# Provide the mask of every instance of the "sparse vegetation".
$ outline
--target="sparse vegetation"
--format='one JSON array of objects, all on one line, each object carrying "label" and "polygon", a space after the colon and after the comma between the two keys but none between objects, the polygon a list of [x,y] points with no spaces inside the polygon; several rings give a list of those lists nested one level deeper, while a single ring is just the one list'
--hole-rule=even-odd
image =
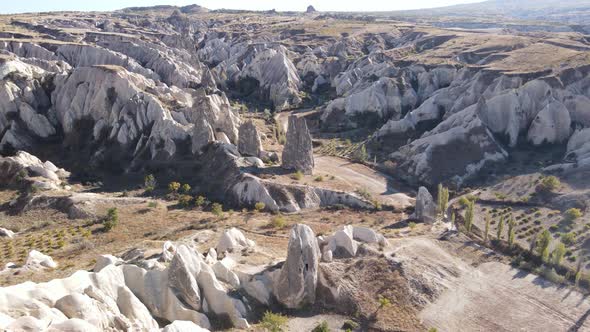
[{"label": "sparse vegetation", "polygon": [[564,256],[565,256],[566,250],[565,245],[562,243],[557,243],[551,255],[552,261],[554,265],[558,266],[561,262]]},{"label": "sparse vegetation", "polygon": [[272,228],[281,229],[286,227],[287,223],[286,219],[285,218],[282,214],[278,214],[271,219],[270,225]]},{"label": "sparse vegetation", "polygon": [[368,159],[368,154],[366,148],[366,147],[363,143],[359,148],[355,150],[352,156],[352,159],[357,162],[363,163],[367,161]]},{"label": "sparse vegetation", "polygon": [[467,231],[467,232],[471,232],[472,227],[474,218],[474,207],[475,203],[473,201],[469,201],[469,204],[467,205],[464,217],[464,224]]},{"label": "sparse vegetation", "polygon": [[313,332],[329,332],[332,330],[330,330],[327,322],[325,321],[323,321],[315,327],[312,331]]},{"label": "sparse vegetation", "polygon": [[144,189],[146,193],[150,193],[154,191],[157,185],[157,182],[153,174],[149,174],[144,177]]},{"label": "sparse vegetation", "polygon": [[180,192],[184,194],[189,194],[191,190],[191,186],[188,184],[183,184],[180,189]]},{"label": "sparse vegetation", "polygon": [[569,222],[572,222],[579,218],[583,216],[583,214],[581,210],[577,208],[571,208],[567,210],[566,210],[564,214],[564,219]]},{"label": "sparse vegetation", "polygon": [[188,208],[193,200],[193,199],[190,195],[182,194],[184,195],[180,195],[178,199],[178,205],[183,208]]},{"label": "sparse vegetation", "polygon": [[287,324],[288,320],[287,317],[277,313],[269,312],[271,311],[266,311],[263,316],[261,323],[261,327],[270,332],[284,332],[283,327]]},{"label": "sparse vegetation", "polygon": [[484,242],[486,242],[488,241],[490,226],[491,219],[489,215],[490,214],[486,214],[485,221],[484,239]]},{"label": "sparse vegetation", "polygon": [[264,210],[266,207],[265,203],[261,202],[257,202],[254,207],[254,209],[256,212],[260,212]]},{"label": "sparse vegetation", "polygon": [[449,190],[441,184],[439,184],[438,187],[438,211],[441,216],[443,216],[444,215],[447,208],[449,197]]},{"label": "sparse vegetation", "polygon": [[214,203],[213,203],[211,207],[211,211],[214,215],[218,217],[222,217],[223,215],[223,208],[222,204],[216,202]]},{"label": "sparse vegetation", "polygon": [[115,208],[112,208],[108,209],[107,214],[103,222],[103,226],[105,230],[107,232],[111,230],[118,225],[119,220],[118,213],[118,209],[114,207]]},{"label": "sparse vegetation", "polygon": [[173,194],[177,194],[181,186],[182,185],[178,182],[170,182],[168,186],[168,189],[169,193]]},{"label": "sparse vegetation", "polygon": [[549,257],[549,249],[551,242],[551,235],[549,231],[547,230],[543,230],[538,237],[536,246],[538,253],[541,257],[544,262],[547,262]]},{"label": "sparse vegetation", "polygon": [[291,179],[299,181],[303,179],[304,175],[301,171],[298,170],[292,174],[291,175]]},{"label": "sparse vegetation", "polygon": [[502,215],[498,224],[497,231],[497,238],[498,240],[502,240],[503,231],[504,225],[504,218]]},{"label": "sparse vegetation", "polygon": [[557,177],[553,176],[547,176],[542,179],[540,184],[538,187],[539,191],[553,192],[557,190],[561,187],[561,183],[559,179]]},{"label": "sparse vegetation", "polygon": [[195,206],[199,208],[201,208],[205,205],[206,201],[206,198],[203,196],[198,196],[194,199],[195,202]]}]

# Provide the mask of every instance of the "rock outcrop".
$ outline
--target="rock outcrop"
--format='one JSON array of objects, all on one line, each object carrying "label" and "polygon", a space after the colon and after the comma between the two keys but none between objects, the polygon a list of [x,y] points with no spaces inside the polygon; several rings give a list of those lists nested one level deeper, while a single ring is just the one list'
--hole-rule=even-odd
[{"label": "rock outcrop", "polygon": [[274,294],[278,302],[289,308],[298,308],[306,304],[313,304],[315,300],[318,277],[318,266],[320,258],[320,250],[317,241],[313,232],[309,226],[298,224],[293,227],[290,233],[287,258],[274,284],[273,288]]},{"label": "rock outcrop", "polygon": [[14,157],[0,157],[0,184],[7,185],[18,185],[28,181],[28,185],[37,187],[39,189],[48,190],[52,189],[55,190],[60,188],[60,184],[69,177],[70,173],[61,168],[56,167],[51,161],[47,161],[43,162],[38,158],[24,151],[18,151]]},{"label": "rock outcrop", "polygon": [[307,126],[306,120],[304,118],[294,115],[290,115],[288,121],[287,140],[282,155],[282,167],[286,169],[300,171],[306,174],[310,174],[313,172],[314,164],[312,139]]},{"label": "rock outcrop", "polygon": [[437,206],[432,196],[429,192],[425,187],[420,187],[416,199],[416,204],[414,213],[411,217],[415,219],[428,224],[432,224],[436,221],[437,213]]},{"label": "rock outcrop", "polygon": [[252,121],[247,121],[242,124],[239,128],[238,148],[240,153],[243,155],[248,156],[260,157],[263,151],[259,133],[255,125]]}]

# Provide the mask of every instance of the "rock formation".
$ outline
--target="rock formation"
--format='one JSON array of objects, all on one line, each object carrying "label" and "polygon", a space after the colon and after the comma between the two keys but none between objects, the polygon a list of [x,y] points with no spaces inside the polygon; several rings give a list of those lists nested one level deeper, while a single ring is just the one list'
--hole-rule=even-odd
[{"label": "rock formation", "polygon": [[419,187],[418,194],[416,200],[415,212],[412,217],[420,221],[428,224],[432,224],[436,221],[437,213],[437,206],[433,198],[429,192],[425,187]]},{"label": "rock formation", "polygon": [[248,156],[260,157],[262,151],[262,144],[260,139],[260,135],[255,125],[252,121],[247,121],[240,126],[239,129],[238,147],[240,154]]},{"label": "rock formation", "polygon": [[306,174],[310,174],[313,172],[314,164],[312,139],[307,126],[306,120],[304,118],[294,115],[290,115],[288,121],[287,140],[282,155],[282,167],[286,169],[300,171]]},{"label": "rock formation", "polygon": [[311,5],[309,5],[306,10],[306,13],[315,13],[316,11],[316,9]]},{"label": "rock formation", "polygon": [[313,304],[315,300],[318,275],[318,266],[320,258],[320,250],[317,241],[313,232],[309,226],[299,224],[294,226],[290,233],[287,258],[273,286],[275,296],[278,302],[289,308],[298,308],[306,304]]}]

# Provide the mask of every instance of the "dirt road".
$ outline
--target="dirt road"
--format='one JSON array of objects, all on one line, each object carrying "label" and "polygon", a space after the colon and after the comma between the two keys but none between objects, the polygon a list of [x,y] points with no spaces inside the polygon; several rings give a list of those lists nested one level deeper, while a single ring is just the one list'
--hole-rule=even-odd
[{"label": "dirt road", "polygon": [[315,155],[315,167],[314,172],[318,174],[324,174],[336,176],[336,180],[332,185],[337,189],[352,192],[359,189],[365,190],[382,203],[392,205],[398,208],[403,208],[413,205],[415,201],[405,194],[401,193],[394,187],[392,179],[386,175],[361,164],[354,163],[344,159],[329,156]]}]

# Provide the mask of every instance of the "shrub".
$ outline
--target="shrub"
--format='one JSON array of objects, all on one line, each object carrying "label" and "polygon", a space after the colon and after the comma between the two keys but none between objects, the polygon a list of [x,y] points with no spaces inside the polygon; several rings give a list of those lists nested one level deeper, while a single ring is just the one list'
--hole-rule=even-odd
[{"label": "shrub", "polygon": [[507,195],[503,193],[497,192],[495,192],[494,195],[495,195],[497,199],[501,200],[505,200],[507,197]]},{"label": "shrub", "polygon": [[358,188],[355,192],[361,197],[366,200],[371,201],[372,201],[372,196],[370,192],[365,188],[364,187],[362,188]]},{"label": "shrub", "polygon": [[291,175],[291,179],[299,181],[303,179],[304,175],[303,172],[302,172],[298,170],[299,171],[297,171],[292,174]]},{"label": "shrub", "polygon": [[326,321],[323,321],[315,327],[312,331],[313,332],[329,332],[330,330]]},{"label": "shrub", "polygon": [[500,240],[502,239],[504,224],[504,218],[502,215],[498,224],[497,231],[497,239]]},{"label": "shrub", "polygon": [[15,178],[15,180],[18,182],[22,182],[27,176],[28,178],[28,173],[26,169],[21,169],[17,174]]},{"label": "shrub", "polygon": [[567,221],[572,222],[581,217],[582,217],[583,214],[581,210],[577,208],[571,208],[564,212],[564,217]]},{"label": "shrub", "polygon": [[359,148],[355,150],[352,156],[352,159],[357,162],[366,162],[368,158],[368,154],[365,145],[363,144]]},{"label": "shrub", "polygon": [[272,218],[270,223],[271,227],[280,229],[285,228],[287,224],[286,220],[284,216],[279,214],[280,215],[275,216]]},{"label": "shrub", "polygon": [[151,201],[148,203],[148,207],[151,208],[157,208],[158,206],[158,202],[156,201]]},{"label": "shrub", "polygon": [[222,204],[218,203],[213,203],[212,205],[212,209],[211,211],[215,216],[220,217],[223,215],[223,208]]},{"label": "shrub", "polygon": [[170,193],[176,194],[180,188],[181,186],[182,185],[178,182],[170,182],[168,186],[168,189]]},{"label": "shrub", "polygon": [[549,231],[545,230],[538,236],[536,245],[538,253],[542,258],[544,262],[546,262],[548,258],[549,254],[549,248],[551,241],[551,235]]},{"label": "shrub", "polygon": [[180,195],[180,196],[178,199],[178,205],[182,207],[183,208],[188,208],[193,200],[193,198],[189,195]]},{"label": "shrub", "polygon": [[469,203],[467,206],[464,217],[465,221],[465,225],[467,232],[471,232],[474,216],[474,207],[475,203],[473,201],[469,201]]},{"label": "shrub", "polygon": [[190,192],[191,188],[192,187],[188,184],[183,184],[181,188],[180,189],[181,192],[185,194],[188,194]]},{"label": "shrub", "polygon": [[566,249],[564,244],[562,243],[558,243],[553,251],[551,255],[553,264],[558,266],[565,255]]},{"label": "shrub", "polygon": [[468,205],[470,202],[470,200],[466,197],[464,196],[459,199],[459,204],[464,207]]},{"label": "shrub", "polygon": [[442,184],[438,184],[438,206],[439,214],[443,216],[447,208],[449,197],[449,193],[448,188],[443,187]]},{"label": "shrub", "polygon": [[319,182],[320,182],[324,181],[324,177],[322,175],[318,175],[314,180],[314,181]]},{"label": "shrub", "polygon": [[415,229],[416,225],[416,223],[414,222],[410,222],[408,225],[409,228],[411,228],[409,229],[413,231]]},{"label": "shrub", "polygon": [[554,191],[558,189],[561,185],[560,181],[557,177],[553,176],[547,176],[549,177],[544,177],[538,187],[541,191],[553,192]]},{"label": "shrub", "polygon": [[391,303],[389,299],[381,295],[379,295],[378,300],[379,305],[379,309],[384,309],[382,308],[388,307],[392,304]]},{"label": "shrub", "polygon": [[261,327],[262,327],[270,332],[283,332],[283,326],[287,324],[288,318],[280,314],[269,312],[271,311],[266,311],[263,316],[261,323]]},{"label": "shrub", "polygon": [[103,223],[104,228],[107,232],[111,230],[118,225],[118,220],[119,222],[118,215],[118,209],[116,208],[111,208],[107,210],[107,215],[104,220]]},{"label": "shrub", "polygon": [[257,202],[254,207],[254,208],[256,212],[260,212],[264,210],[266,206],[265,203],[261,202]]},{"label": "shrub", "polygon": [[157,182],[153,174],[149,174],[144,177],[144,188],[146,192],[152,192],[155,188],[157,184]]},{"label": "shrub", "polygon": [[354,330],[359,328],[359,324],[354,321],[350,320],[346,320],[343,324],[342,329],[347,330]]},{"label": "shrub", "polygon": [[201,208],[199,207],[203,207],[205,205],[206,199],[204,196],[198,196],[194,198],[195,204],[195,206]]},{"label": "shrub", "polygon": [[570,233],[566,233],[561,235],[561,240],[563,244],[570,246],[574,244],[575,242],[576,237],[575,233],[571,232]]}]

